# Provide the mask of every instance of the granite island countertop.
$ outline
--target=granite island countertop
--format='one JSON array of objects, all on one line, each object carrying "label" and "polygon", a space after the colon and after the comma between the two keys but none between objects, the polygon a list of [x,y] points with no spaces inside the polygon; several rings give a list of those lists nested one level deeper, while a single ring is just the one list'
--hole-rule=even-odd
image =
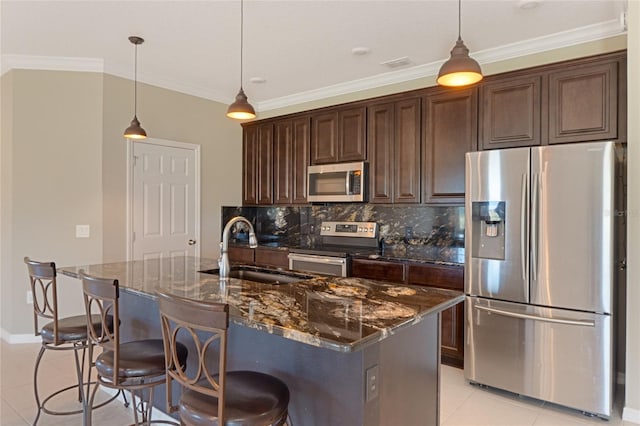
[{"label": "granite island countertop", "polygon": [[463,293],[455,291],[417,286],[407,286],[366,279],[316,276],[289,284],[270,285],[243,279],[230,278],[226,286],[217,276],[200,272],[204,270],[217,268],[217,260],[189,257],[179,257],[170,259],[121,262],[58,268],[60,274],[78,279],[80,269],[91,275],[118,279],[122,290],[154,299],[158,289],[195,300],[224,302],[230,304],[230,321],[296,341],[341,352],[353,352],[379,341],[403,328],[419,322],[425,317],[436,313],[463,301]]}]

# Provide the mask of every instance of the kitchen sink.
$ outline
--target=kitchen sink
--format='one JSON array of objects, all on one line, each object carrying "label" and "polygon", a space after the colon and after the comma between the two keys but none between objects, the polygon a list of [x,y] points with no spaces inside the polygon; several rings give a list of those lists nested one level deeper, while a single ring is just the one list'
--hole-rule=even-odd
[{"label": "kitchen sink", "polygon": [[[312,275],[262,268],[243,266],[236,266],[231,268],[229,275],[230,278],[235,278],[250,281],[274,285],[291,283],[308,279],[315,277]],[[200,271],[198,272],[214,275],[219,275],[219,269],[211,269]]]}]

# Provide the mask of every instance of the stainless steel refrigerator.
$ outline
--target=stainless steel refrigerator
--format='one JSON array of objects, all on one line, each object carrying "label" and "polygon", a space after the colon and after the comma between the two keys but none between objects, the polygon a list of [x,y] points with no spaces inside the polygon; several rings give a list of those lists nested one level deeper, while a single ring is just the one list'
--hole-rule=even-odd
[{"label": "stainless steel refrigerator", "polygon": [[604,417],[611,416],[613,389],[614,242],[614,193],[616,146],[611,142],[601,142],[466,153],[465,248],[465,377],[470,381],[570,407]]}]

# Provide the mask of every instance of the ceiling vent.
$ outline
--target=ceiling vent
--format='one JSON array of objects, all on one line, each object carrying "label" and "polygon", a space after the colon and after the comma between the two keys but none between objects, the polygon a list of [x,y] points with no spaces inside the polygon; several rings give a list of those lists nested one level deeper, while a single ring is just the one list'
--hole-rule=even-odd
[{"label": "ceiling vent", "polygon": [[411,64],[411,62],[409,58],[405,56],[406,57],[402,57],[383,62],[380,63],[380,64],[388,67],[392,69],[393,69],[409,65]]}]

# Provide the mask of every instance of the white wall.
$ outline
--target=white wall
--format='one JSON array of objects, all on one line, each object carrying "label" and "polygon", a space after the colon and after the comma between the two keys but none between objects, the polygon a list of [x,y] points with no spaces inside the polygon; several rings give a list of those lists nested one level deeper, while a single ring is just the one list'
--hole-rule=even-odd
[{"label": "white wall", "polygon": [[[131,81],[99,73],[52,71],[13,70],[2,75],[2,144],[0,152],[1,177],[0,218],[0,255],[1,325],[4,338],[20,339],[33,333],[32,307],[26,303],[28,276],[22,257],[29,256],[40,261],[55,261],[59,266],[76,265],[122,260],[126,258],[126,157],[126,140],[121,136],[133,116]],[[241,202],[241,163],[242,141],[240,124],[225,117],[226,105],[148,85],[139,85],[138,115],[149,135],[155,138],[201,144],[202,171],[201,180],[201,256],[217,258],[222,204],[236,205]],[[61,313],[68,315],[83,312],[78,281],[60,276]],[[88,224],[91,228],[91,238],[75,239],[76,224]]]},{"label": "white wall", "polygon": [[[102,235],[101,145],[102,105],[102,75],[94,73],[23,71],[10,71],[6,78],[12,94],[3,110],[12,133],[2,140],[2,241],[3,247],[1,263],[3,296],[1,302],[3,318],[2,327],[6,332],[19,334],[33,332],[31,305],[25,304],[29,278],[22,257],[29,256],[37,260],[53,260],[61,264],[101,261],[102,255],[101,245]],[[59,296],[61,312],[77,312],[76,306],[81,306],[80,287],[61,280]],[[92,239],[75,239],[75,224],[91,225]]]}]

